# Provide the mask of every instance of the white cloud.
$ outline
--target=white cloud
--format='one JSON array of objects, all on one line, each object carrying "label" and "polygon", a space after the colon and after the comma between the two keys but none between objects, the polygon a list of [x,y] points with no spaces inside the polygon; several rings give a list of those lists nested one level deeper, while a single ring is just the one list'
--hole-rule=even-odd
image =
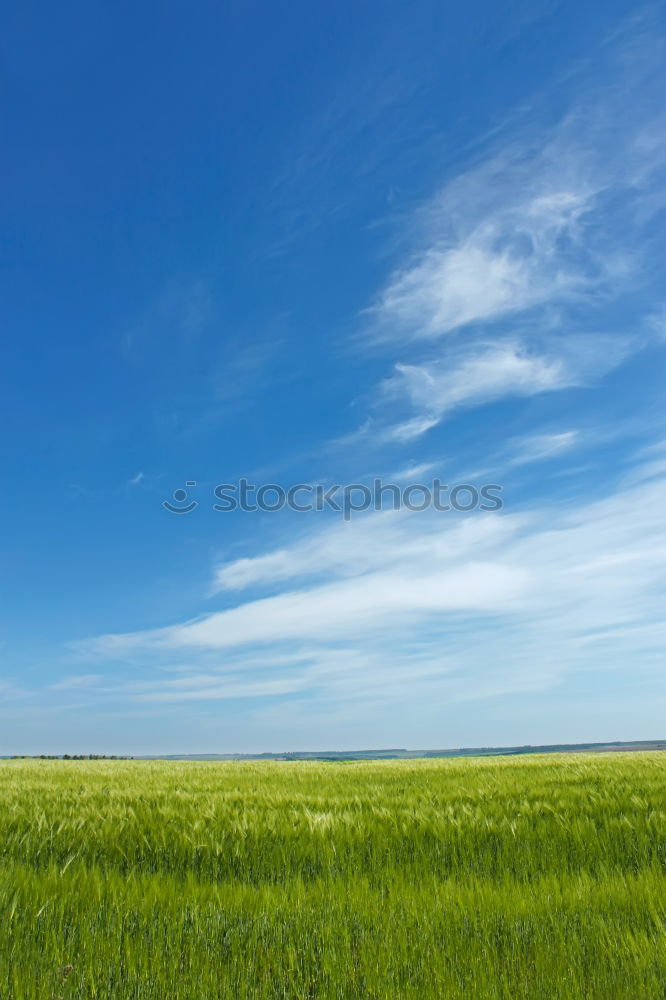
[{"label": "white cloud", "polygon": [[[492,700],[564,690],[595,690],[595,696],[611,701],[619,683],[627,693],[627,666],[636,698],[662,694],[666,631],[662,618],[666,589],[666,535],[662,514],[666,496],[665,479],[624,488],[568,511],[538,504],[530,513],[468,517],[420,514],[367,514],[362,530],[341,522],[283,549],[280,560],[287,587],[274,597],[249,600],[196,621],[142,633],[103,637],[80,645],[87,662],[100,656],[110,680],[88,693],[95,703],[153,705],[158,710],[243,699],[243,724],[262,734],[267,745],[343,745],[400,739],[417,746],[450,745],[459,718],[466,718],[462,731],[482,739],[492,722]],[[271,552],[250,561],[255,585],[271,584]],[[303,582],[305,548],[320,554],[316,578],[306,587]],[[467,701],[489,702],[478,726],[455,706]],[[543,722],[520,730],[538,740],[548,713],[542,698]],[[343,565],[335,545],[357,556],[352,567]],[[239,569],[238,561],[227,566],[229,581]],[[581,739],[589,735],[589,717],[579,730]],[[213,750],[221,736],[215,727]]]},{"label": "white cloud", "polygon": [[292,545],[257,557],[239,559],[222,565],[215,571],[215,590],[235,590],[316,576],[355,577],[389,565],[397,567],[429,555],[444,562],[457,557],[476,544],[487,547],[491,538],[502,538],[513,529],[514,518],[479,518],[475,520],[458,520],[401,509],[395,510],[389,508],[373,514],[366,514],[347,523],[340,522],[311,532]]},{"label": "white cloud", "polygon": [[515,452],[509,460],[509,465],[515,466],[537,462],[557,457],[573,449],[580,440],[579,431],[571,430],[558,433],[548,433],[531,435],[510,443],[510,446]]},{"label": "white cloud", "polygon": [[417,414],[409,419],[385,426],[379,433],[386,440],[404,441],[418,437],[437,424],[451,411],[509,397],[524,397],[546,392],[584,385],[615,367],[630,351],[630,342],[624,338],[587,335],[567,338],[558,342],[552,341],[535,349],[525,343],[514,340],[501,340],[477,343],[445,354],[440,358],[419,364],[399,364],[395,366],[395,374],[382,385],[383,396],[390,401],[407,399]]},{"label": "white cloud", "polygon": [[[85,654],[134,661],[143,668],[186,652],[192,664],[206,664],[206,672],[185,671],[176,680],[130,684],[122,690],[135,697],[167,701],[288,695],[352,704],[407,699],[452,701],[549,688],[571,672],[602,671],[607,678],[639,659],[641,674],[662,669],[666,638],[661,627],[666,586],[666,534],[662,514],[666,498],[666,480],[662,475],[568,510],[538,504],[530,513],[472,516],[384,512],[324,529],[279,552],[229,564],[217,573],[229,586],[273,584],[278,576],[290,586],[274,596],[250,600],[194,621],[141,633],[107,636],[81,644]],[[312,584],[294,590],[292,582],[316,571]],[[316,557],[316,570],[306,564]]]},{"label": "white cloud", "polygon": [[440,422],[439,416],[417,416],[401,422],[385,427],[378,433],[377,438],[381,441],[394,441],[400,443],[405,443],[417,439],[434,427]]},{"label": "white cloud", "polygon": [[[445,232],[416,260],[393,276],[373,311],[376,326],[375,335],[433,339],[472,323],[494,321],[544,304],[562,300],[585,289],[594,279],[583,268],[574,266],[571,253],[562,253],[563,244],[577,242],[580,217],[592,206],[593,194],[583,189],[573,191],[544,187],[516,204],[513,184],[519,184],[524,168],[513,167],[518,176],[512,176],[509,165],[497,201],[504,202],[508,195],[514,204],[494,206],[485,218],[476,218],[478,200],[468,178],[466,197],[470,200],[465,207],[450,205],[452,191],[444,192],[432,207],[433,217],[438,218]],[[484,172],[479,172],[478,183],[484,179]]]},{"label": "white cloud", "polygon": [[442,463],[434,462],[424,462],[410,465],[391,473],[387,480],[391,482],[410,482],[414,483],[437,470],[441,471]]},{"label": "white cloud", "polygon": [[643,225],[664,208],[664,189],[660,176],[666,162],[663,121],[659,117],[664,42],[638,30],[625,49],[617,47],[611,55],[613,88],[603,76],[579,81],[578,101],[558,123],[546,129],[536,126],[536,117],[524,120],[522,130],[514,120],[512,139],[502,136],[480,161],[450,178],[422,208],[412,232],[412,247],[392,273],[369,312],[372,339],[394,341],[429,340],[491,324],[570,303],[595,302],[601,294],[614,299],[627,281],[637,276],[644,244],[640,236]]},{"label": "white cloud", "polygon": [[[373,407],[381,410],[363,434],[377,444],[406,443],[419,438],[455,409],[586,385],[611,370],[649,339],[664,338],[660,310],[645,318],[632,300],[634,322],[618,334],[613,303],[641,288],[649,271],[647,227],[663,207],[663,187],[658,178],[666,163],[663,129],[654,114],[660,47],[636,23],[621,55],[618,38],[605,54],[613,65],[612,102],[607,87],[587,79],[583,100],[547,132],[529,124],[452,178],[417,213],[406,250],[366,314],[368,341],[400,360],[373,396]],[[580,335],[596,328],[605,331],[603,336]]]},{"label": "white cloud", "polygon": [[295,693],[304,687],[304,681],[299,678],[287,678],[255,681],[248,682],[241,677],[222,677],[214,675],[207,679],[196,678],[186,685],[162,684],[158,687],[154,685],[145,685],[143,691],[132,691],[132,687],[125,687],[124,691],[129,694],[134,693],[137,699],[153,703],[174,702],[179,703],[192,701],[225,700],[252,698],[262,698]]},{"label": "white cloud", "polygon": [[388,622],[406,625],[425,615],[451,612],[486,613],[505,608],[528,583],[524,573],[509,564],[471,561],[452,575],[448,569],[435,570],[384,569],[379,572],[319,586],[306,591],[292,591],[246,604],[177,626],[141,634],[102,637],[95,646],[98,650],[116,654],[145,644],[152,647],[223,649],[258,643],[289,641],[333,640],[341,634],[361,636],[384,628]]}]

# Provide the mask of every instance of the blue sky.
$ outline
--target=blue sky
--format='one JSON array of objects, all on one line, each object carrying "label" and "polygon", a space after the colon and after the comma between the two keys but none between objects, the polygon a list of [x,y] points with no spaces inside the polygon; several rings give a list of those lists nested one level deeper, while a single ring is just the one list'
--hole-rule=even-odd
[{"label": "blue sky", "polygon": [[[3,474],[0,752],[209,752],[397,746],[413,748],[664,737],[666,426],[663,402],[666,371],[664,17],[658,6],[610,3],[442,3],[129,4],[81,2],[15,6],[0,44],[3,95],[2,290]],[[445,482],[502,484],[501,512],[368,511],[346,523],[334,512],[215,512],[214,487],[244,477],[255,483]],[[161,505],[188,481],[198,509],[180,517]]]}]

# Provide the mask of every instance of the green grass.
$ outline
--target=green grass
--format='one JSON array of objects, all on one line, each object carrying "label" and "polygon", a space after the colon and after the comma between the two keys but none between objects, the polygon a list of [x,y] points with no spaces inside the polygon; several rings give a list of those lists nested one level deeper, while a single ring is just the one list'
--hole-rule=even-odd
[{"label": "green grass", "polygon": [[98,998],[113,1000],[208,1000],[212,998],[397,998],[541,1000],[664,1000],[666,996],[666,791],[666,756],[648,754],[337,764],[291,763],[6,762],[0,765],[0,999],[7,1000]]}]

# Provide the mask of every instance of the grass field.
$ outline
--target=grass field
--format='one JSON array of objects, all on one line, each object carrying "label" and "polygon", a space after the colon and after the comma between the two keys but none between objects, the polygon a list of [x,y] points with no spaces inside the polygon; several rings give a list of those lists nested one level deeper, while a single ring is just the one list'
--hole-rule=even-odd
[{"label": "grass field", "polygon": [[214,998],[494,998],[541,1000],[663,1000],[666,996],[666,789],[666,755],[640,754],[351,764],[87,762],[9,761],[0,764],[0,997],[4,1000],[100,998],[107,1000],[208,1000]]}]

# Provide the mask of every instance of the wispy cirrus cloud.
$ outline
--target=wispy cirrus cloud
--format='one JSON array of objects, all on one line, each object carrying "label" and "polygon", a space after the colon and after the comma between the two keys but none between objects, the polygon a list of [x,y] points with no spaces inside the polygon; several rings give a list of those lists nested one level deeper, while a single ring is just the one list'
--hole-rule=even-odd
[{"label": "wispy cirrus cloud", "polygon": [[[144,632],[99,637],[78,647],[87,660],[136,663],[144,679],[115,681],[102,690],[106,698],[122,694],[141,700],[173,702],[206,699],[292,697],[358,706],[366,698],[375,704],[394,699],[435,698],[441,703],[515,691],[544,690],[570,674],[621,671],[630,656],[640,656],[644,676],[658,669],[666,639],[661,608],[665,586],[666,538],[661,511],[666,500],[664,475],[624,485],[570,510],[536,501],[525,513],[469,518],[390,512],[367,514],[362,527],[342,524],[314,531],[288,548],[225,564],[216,574],[228,590],[280,586],[278,594],[250,599],[192,621]],[[170,658],[186,655],[190,666],[167,678],[162,671]],[[146,681],[151,664],[160,666],[160,676]]]},{"label": "wispy cirrus cloud", "polygon": [[[365,314],[367,343],[393,359],[393,373],[376,387],[372,399],[374,416],[361,435],[379,444],[403,444],[424,435],[455,409],[481,406],[500,399],[521,398],[595,383],[648,341],[659,339],[662,324],[651,305],[643,316],[636,293],[650,283],[650,228],[663,206],[661,175],[666,167],[666,144],[655,106],[656,53],[660,46],[639,32],[626,49],[609,47],[613,73],[612,103],[606,86],[581,76],[582,99],[545,132],[532,121],[516,128],[512,137],[496,143],[486,156],[453,177],[415,215],[409,244]],[[617,302],[632,302],[624,311],[625,329],[618,329]]]},{"label": "wispy cirrus cloud", "polygon": [[[510,208],[500,206],[502,199],[516,197],[511,187],[520,185],[520,176],[513,176],[511,163],[506,163],[506,174],[497,192],[498,205],[488,208],[488,216],[476,219],[478,199],[472,189],[465,194],[471,217],[464,219],[464,208],[449,206],[451,192],[443,193],[432,207],[431,228],[439,218],[443,233],[414,260],[393,275],[371,312],[374,321],[373,334],[379,338],[435,339],[473,323],[493,321],[549,303],[558,302],[581,292],[603,276],[602,262],[598,260],[593,274],[574,264],[571,253],[563,253],[564,247],[580,243],[580,219],[593,206],[593,195],[588,191],[548,189],[546,180],[542,191]],[[525,167],[512,166],[519,175]],[[484,177],[481,171],[477,183]]]},{"label": "wispy cirrus cloud", "polygon": [[514,453],[509,459],[508,465],[517,466],[548,460],[562,455],[575,448],[580,439],[580,433],[576,430],[569,430],[556,433],[546,433],[530,435],[512,443]]},{"label": "wispy cirrus cloud", "polygon": [[417,364],[397,363],[393,376],[385,381],[381,389],[385,401],[408,400],[415,414],[406,419],[387,425],[379,432],[383,439],[403,442],[420,436],[437,424],[449,413],[458,408],[476,406],[509,397],[523,397],[585,385],[617,366],[631,352],[632,342],[628,338],[581,335],[558,341],[553,338],[538,346],[512,339],[489,340],[449,351],[438,358]]},{"label": "wispy cirrus cloud", "polygon": [[432,340],[558,306],[599,303],[600,296],[617,297],[627,280],[641,280],[637,273],[644,256],[640,238],[646,223],[664,208],[662,176],[666,161],[666,143],[659,94],[664,41],[639,31],[608,46],[609,66],[596,76],[579,69],[578,100],[557,123],[546,128],[534,118],[516,119],[511,137],[497,138],[485,156],[453,177],[417,213],[411,236],[412,243],[367,312],[370,338],[380,341]]}]

